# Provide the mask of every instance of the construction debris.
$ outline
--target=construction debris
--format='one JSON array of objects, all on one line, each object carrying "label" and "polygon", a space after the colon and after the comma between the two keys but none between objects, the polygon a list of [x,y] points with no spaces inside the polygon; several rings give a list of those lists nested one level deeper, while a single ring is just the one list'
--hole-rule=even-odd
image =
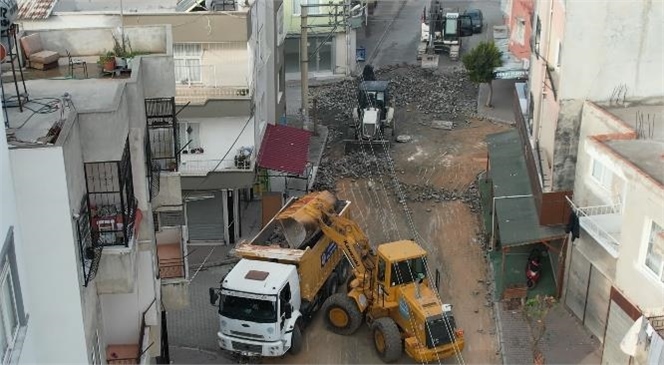
[{"label": "construction debris", "polygon": [[[415,110],[434,119],[461,120],[475,113],[476,105],[477,86],[470,82],[465,71],[460,68],[441,74],[434,71],[411,65],[398,65],[383,68],[375,71],[377,80],[390,80],[389,94],[397,109]],[[352,119],[350,106],[357,104],[357,96],[356,92],[359,80],[346,80],[332,84],[310,87],[311,98],[317,98],[319,109],[334,113],[336,125],[343,125]]]},{"label": "construction debris", "polygon": [[333,161],[324,156],[319,167],[314,185],[315,190],[336,190],[336,181],[341,178],[362,179],[376,179],[377,183],[382,183],[385,190],[398,197],[407,201],[416,202],[432,201],[436,202],[453,201],[460,201],[468,205],[472,212],[480,212],[481,208],[479,190],[475,182],[471,183],[465,191],[449,190],[428,185],[415,185],[399,182],[397,190],[394,181],[397,175],[390,157],[377,155],[368,150],[345,155],[341,158],[335,158]]}]

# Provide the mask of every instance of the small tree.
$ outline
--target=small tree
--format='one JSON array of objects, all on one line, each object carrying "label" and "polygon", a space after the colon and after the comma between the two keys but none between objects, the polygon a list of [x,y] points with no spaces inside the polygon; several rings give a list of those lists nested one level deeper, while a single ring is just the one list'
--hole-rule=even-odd
[{"label": "small tree", "polygon": [[491,107],[493,90],[492,89],[492,82],[494,78],[494,69],[503,65],[501,57],[501,52],[491,40],[487,42],[480,42],[475,48],[465,55],[462,60],[471,81],[477,83],[487,83],[489,87],[489,92],[486,104],[487,107]]},{"label": "small tree", "polygon": [[532,351],[535,362],[535,364],[540,365],[544,364],[545,360],[543,354],[539,348],[539,343],[543,337],[546,331],[546,326],[545,319],[549,311],[555,303],[555,299],[550,296],[542,296],[538,295],[534,298],[528,299],[524,305],[523,312],[529,327],[532,340]]}]

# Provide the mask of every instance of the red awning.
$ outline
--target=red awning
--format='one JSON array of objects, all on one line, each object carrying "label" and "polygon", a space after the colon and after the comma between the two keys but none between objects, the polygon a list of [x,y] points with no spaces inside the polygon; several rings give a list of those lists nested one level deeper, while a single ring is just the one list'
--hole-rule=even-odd
[{"label": "red awning", "polygon": [[308,153],[310,142],[311,132],[300,129],[287,126],[268,124],[259,152],[257,160],[259,166],[268,169],[300,175],[304,173],[308,160]]}]

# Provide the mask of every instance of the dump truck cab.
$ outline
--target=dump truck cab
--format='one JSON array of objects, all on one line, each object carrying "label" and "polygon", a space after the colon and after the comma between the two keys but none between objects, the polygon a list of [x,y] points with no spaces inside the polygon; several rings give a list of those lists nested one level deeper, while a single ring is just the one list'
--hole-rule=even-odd
[{"label": "dump truck cab", "polygon": [[[282,354],[290,349],[292,336],[286,335],[292,332],[301,315],[300,310],[300,292],[298,274],[295,266],[291,265],[242,259],[234,266],[232,271],[222,280],[221,289],[218,294],[211,292],[211,302],[217,302],[220,325],[218,336],[219,346],[223,349],[240,353],[247,356],[276,356]],[[237,342],[238,337],[244,339]]]}]

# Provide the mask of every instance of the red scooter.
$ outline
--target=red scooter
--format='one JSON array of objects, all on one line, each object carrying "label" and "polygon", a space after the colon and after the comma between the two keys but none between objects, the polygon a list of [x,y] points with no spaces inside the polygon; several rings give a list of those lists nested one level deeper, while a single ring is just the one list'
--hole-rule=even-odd
[{"label": "red scooter", "polygon": [[527,264],[525,270],[526,277],[527,281],[526,283],[528,289],[533,289],[537,284],[541,276],[541,272],[542,268],[541,263],[541,248],[537,247],[531,251],[529,255]]}]

